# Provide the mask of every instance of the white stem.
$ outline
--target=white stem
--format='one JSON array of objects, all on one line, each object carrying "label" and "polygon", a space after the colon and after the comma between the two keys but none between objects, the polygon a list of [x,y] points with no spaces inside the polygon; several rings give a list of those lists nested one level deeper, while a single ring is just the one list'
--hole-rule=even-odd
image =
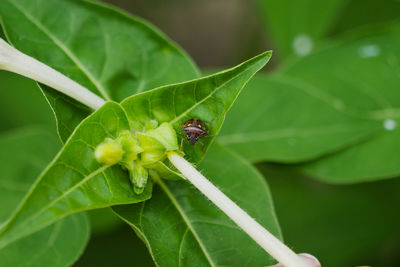
[{"label": "white stem", "polygon": [[192,184],[208,198],[229,217],[245,232],[267,252],[286,267],[310,267],[302,259],[278,239],[258,223],[207,179],[199,172],[186,160],[175,152],[169,152],[168,157],[171,162]]},{"label": "white stem", "polygon": [[95,110],[101,107],[105,102],[103,99],[92,92],[66,76],[39,61],[19,51],[0,38],[0,68],[9,71],[14,72],[32,79],[49,86],[71,97]]}]

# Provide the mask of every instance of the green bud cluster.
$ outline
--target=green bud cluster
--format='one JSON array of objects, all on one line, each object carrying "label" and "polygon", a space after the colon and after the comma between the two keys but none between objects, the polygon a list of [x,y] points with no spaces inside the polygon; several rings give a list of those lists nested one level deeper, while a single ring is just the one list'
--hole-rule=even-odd
[{"label": "green bud cluster", "polygon": [[129,175],[134,191],[138,194],[142,193],[147,183],[149,174],[149,170],[157,166],[156,162],[161,162],[165,159],[168,152],[178,150],[176,133],[170,124],[165,122],[160,125],[155,121],[150,121],[145,127],[144,132],[138,132],[124,131],[120,133],[118,137],[114,139],[110,138],[106,138],[103,142],[96,147],[94,155],[98,162],[109,165],[119,164],[129,171]]}]

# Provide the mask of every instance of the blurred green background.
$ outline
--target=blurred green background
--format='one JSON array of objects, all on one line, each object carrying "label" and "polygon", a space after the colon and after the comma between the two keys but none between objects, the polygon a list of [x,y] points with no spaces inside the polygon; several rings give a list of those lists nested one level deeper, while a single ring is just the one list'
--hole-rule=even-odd
[{"label": "blurred green background", "polygon": [[[274,71],[333,42],[360,29],[378,28],[384,25],[398,23],[400,18],[400,2],[385,0],[331,0],[327,1],[299,0],[265,1],[231,0],[205,0],[201,1],[177,0],[150,0],[144,1],[122,0],[107,1],[149,21],[158,27],[187,51],[204,71],[231,66],[268,49],[274,49],[273,60],[264,71]],[[300,174],[291,165],[263,163],[256,165],[268,181],[274,198],[276,211],[281,225],[285,241],[297,251],[311,253],[319,258],[323,266],[356,266],[363,265],[395,267],[400,265],[400,217],[399,213],[400,193],[400,182],[398,178],[351,185],[333,185],[322,183]],[[85,252],[75,266],[154,266],[145,246],[135,234],[108,210],[90,212],[93,234]],[[0,72],[0,131],[5,132],[25,125],[39,125],[56,135],[55,121],[51,110],[34,82],[14,74]]]}]

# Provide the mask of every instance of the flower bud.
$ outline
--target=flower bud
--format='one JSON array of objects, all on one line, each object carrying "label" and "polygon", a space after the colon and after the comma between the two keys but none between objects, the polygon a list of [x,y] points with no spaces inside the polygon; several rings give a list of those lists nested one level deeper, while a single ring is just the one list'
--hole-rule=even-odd
[{"label": "flower bud", "polygon": [[148,135],[147,133],[136,133],[136,135],[139,141],[140,145],[140,147],[144,150],[141,154],[141,160],[142,164],[151,164],[153,163],[164,159],[166,155],[165,154],[166,150],[163,144],[153,137]]},{"label": "flower bud", "polygon": [[161,143],[162,143],[166,150],[167,151],[171,151],[178,150],[178,146],[176,133],[172,126],[168,123],[164,121],[158,128],[152,129],[147,131],[146,134],[156,139]]},{"label": "flower bud", "polygon": [[133,165],[133,170],[130,171],[130,179],[133,185],[133,188],[136,194],[141,194],[143,191],[145,186],[146,186],[148,178],[148,172],[140,163],[136,162]]},{"label": "flower bud", "polygon": [[130,131],[123,131],[118,137],[116,140],[121,146],[124,152],[123,158],[121,159],[122,163],[129,164],[138,158],[138,154],[144,151],[138,144],[138,142]]},{"label": "flower bud", "polygon": [[95,150],[95,157],[98,162],[109,165],[112,165],[117,163],[122,159],[124,152],[120,144],[109,138],[105,140],[105,142],[97,146]]}]

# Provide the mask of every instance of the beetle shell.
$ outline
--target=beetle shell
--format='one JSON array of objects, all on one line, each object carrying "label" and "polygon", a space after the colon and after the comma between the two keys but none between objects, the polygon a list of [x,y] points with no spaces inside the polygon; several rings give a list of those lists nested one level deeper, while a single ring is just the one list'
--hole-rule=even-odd
[{"label": "beetle shell", "polygon": [[185,122],[182,128],[183,132],[184,130],[187,136],[187,139],[192,146],[197,142],[200,137],[207,133],[207,130],[204,122],[199,119],[194,118],[189,120]]}]

